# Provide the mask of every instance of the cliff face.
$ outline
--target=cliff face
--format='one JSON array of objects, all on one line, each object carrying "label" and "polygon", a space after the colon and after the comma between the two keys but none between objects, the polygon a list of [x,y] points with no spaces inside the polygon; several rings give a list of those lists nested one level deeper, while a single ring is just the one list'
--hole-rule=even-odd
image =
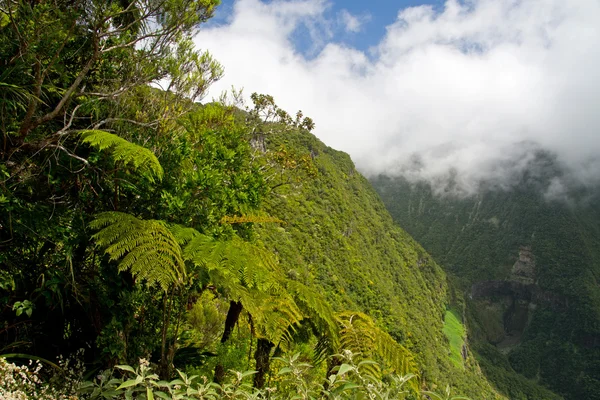
[{"label": "cliff face", "polygon": [[566,297],[542,289],[535,281],[536,268],[535,257],[530,247],[522,246],[519,250],[519,255],[513,266],[509,277],[505,280],[493,280],[476,282],[471,287],[469,297],[473,302],[475,311],[485,333],[488,342],[498,347],[502,352],[507,353],[522,342],[523,336],[539,306],[560,312],[566,308]]},{"label": "cliff face", "polygon": [[508,392],[513,389],[511,397],[519,397],[528,390],[503,383],[516,372],[545,385],[570,399],[595,398],[600,391],[600,370],[597,365],[600,354],[600,288],[600,193],[588,188],[574,194],[571,203],[548,200],[540,190],[539,178],[525,177],[510,190],[484,190],[470,198],[438,197],[427,183],[412,184],[403,179],[380,176],[371,180],[397,223],[407,229],[460,284],[467,296],[467,321],[472,347],[477,349],[485,372]]}]

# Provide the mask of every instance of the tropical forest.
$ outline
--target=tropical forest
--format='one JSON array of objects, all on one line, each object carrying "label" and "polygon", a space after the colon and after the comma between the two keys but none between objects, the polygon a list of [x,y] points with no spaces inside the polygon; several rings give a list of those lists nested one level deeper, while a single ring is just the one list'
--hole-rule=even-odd
[{"label": "tropical forest", "polygon": [[[478,175],[476,189],[464,184],[460,170],[452,169],[441,178],[426,175],[427,161],[412,154],[404,165],[399,155],[388,168],[372,168],[359,153],[331,148],[324,131],[335,126],[308,105],[289,102],[287,96],[256,89],[252,81],[220,90],[231,66],[217,56],[227,41],[214,51],[208,38],[203,48],[202,33],[234,25],[244,12],[286,20],[312,4],[338,16],[330,19],[332,33],[340,23],[348,36],[359,19],[333,3],[311,0],[237,1],[201,0],[0,0],[0,400],[53,399],[336,399],[478,400],[600,399],[600,189],[575,177],[572,167],[550,148],[525,141],[500,168],[511,171],[509,182]],[[463,3],[450,0],[430,19],[435,22],[456,7],[479,7],[484,0]],[[248,55],[231,69],[250,70],[270,62]],[[366,114],[346,114],[346,122],[367,117],[374,133],[382,121]],[[284,63],[297,59],[316,68],[320,55],[306,56],[299,52]],[[318,98],[336,95],[325,86]],[[419,10],[420,5],[410,3],[405,10]]]}]

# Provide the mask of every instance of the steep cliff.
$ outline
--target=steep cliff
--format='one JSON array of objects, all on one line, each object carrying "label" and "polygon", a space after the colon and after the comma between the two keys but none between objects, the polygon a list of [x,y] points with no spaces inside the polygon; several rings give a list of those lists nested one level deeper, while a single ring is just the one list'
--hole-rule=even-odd
[{"label": "steep cliff", "polygon": [[302,182],[279,186],[267,206],[269,214],[285,221],[281,227],[265,226],[259,230],[259,237],[277,252],[282,264],[287,266],[289,275],[318,288],[336,308],[359,309],[370,314],[401,343],[415,353],[427,385],[444,389],[447,384],[454,386],[453,392],[465,394],[478,399],[499,398],[483,377],[476,362],[466,346],[463,362],[457,365],[451,361],[451,345],[444,332],[446,309],[449,302],[448,287],[445,274],[420,245],[409,235],[395,224],[379,198],[367,180],[357,171],[348,155],[327,147],[312,135],[299,132],[294,134],[276,135],[264,138],[268,147],[310,156],[318,171],[315,176]]}]

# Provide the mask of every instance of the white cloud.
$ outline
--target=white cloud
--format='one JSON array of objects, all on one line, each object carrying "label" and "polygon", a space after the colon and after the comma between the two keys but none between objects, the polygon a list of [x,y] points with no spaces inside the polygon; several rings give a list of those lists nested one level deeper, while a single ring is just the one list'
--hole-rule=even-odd
[{"label": "white cloud", "polygon": [[369,22],[370,17],[367,15],[358,16],[351,14],[348,10],[344,9],[339,13],[339,16],[346,32],[353,33],[357,33],[361,31],[364,23]]},{"label": "white cloud", "polygon": [[[280,105],[291,112],[301,109],[316,121],[316,135],[332,147],[349,152],[361,170],[367,173],[409,170],[415,154],[419,154],[420,169],[411,169],[416,176],[433,179],[444,175],[454,168],[466,188],[473,187],[478,179],[491,176],[507,177],[497,162],[522,159],[521,149],[529,149],[532,142],[558,154],[558,160],[581,172],[580,179],[597,180],[600,174],[600,46],[600,3],[596,0],[470,0],[462,4],[455,0],[448,0],[440,13],[434,12],[432,7],[422,6],[401,10],[370,58],[363,52],[333,41],[332,22],[326,18],[327,2],[318,0],[274,1],[267,4],[256,0],[237,0],[229,24],[202,29],[196,39],[198,47],[209,50],[225,65],[226,77],[213,88],[214,96],[231,86],[244,87],[247,94],[255,91],[272,94]],[[315,56],[308,59],[295,47],[294,33],[305,27],[316,50]]]}]

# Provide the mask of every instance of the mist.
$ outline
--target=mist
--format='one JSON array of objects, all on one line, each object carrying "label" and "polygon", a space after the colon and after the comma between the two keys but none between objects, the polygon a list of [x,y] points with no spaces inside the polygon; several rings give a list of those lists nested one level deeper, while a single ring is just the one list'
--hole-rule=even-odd
[{"label": "mist", "polygon": [[[292,112],[300,109],[316,123],[315,134],[329,146],[348,152],[362,173],[400,175],[414,181],[424,179],[436,184],[452,177],[459,193],[468,194],[478,191],[482,181],[493,181],[497,187],[506,189],[540,151],[548,152],[566,172],[557,176],[547,190],[559,193],[569,184],[597,185],[600,181],[600,5],[597,0],[487,0],[447,1],[441,9],[425,6],[402,9],[377,45],[365,51],[352,48],[339,39],[341,33],[360,35],[369,15],[354,16],[345,10],[332,17],[329,2],[316,0],[263,2],[256,0],[238,0],[229,19],[224,23],[202,28],[195,39],[198,48],[209,50],[225,67],[225,77],[212,88],[209,96],[215,97],[232,86],[244,89],[246,95],[255,92],[272,94],[282,108]],[[308,50],[299,48],[299,36],[309,43]]]}]

